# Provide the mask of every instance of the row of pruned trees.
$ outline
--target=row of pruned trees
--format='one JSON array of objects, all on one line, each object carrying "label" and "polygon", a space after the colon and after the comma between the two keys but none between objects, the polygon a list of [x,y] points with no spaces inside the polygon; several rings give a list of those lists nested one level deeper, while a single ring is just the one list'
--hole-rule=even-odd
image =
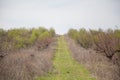
[{"label": "row of pruned trees", "polygon": [[20,49],[23,48],[29,47],[35,45],[35,43],[38,48],[43,48],[48,46],[52,40],[52,38],[55,34],[55,30],[52,28],[49,29],[49,30],[43,27],[38,27],[40,28],[27,29],[23,28],[17,29],[6,30],[0,29],[0,54],[2,54],[2,55],[7,52]]},{"label": "row of pruned trees", "polygon": [[73,39],[79,44],[83,47],[86,48],[93,48],[97,51],[103,52],[105,56],[112,60],[116,60],[115,61],[119,59],[120,59],[120,30],[118,29],[115,30],[109,29],[105,31],[101,30],[103,29],[95,30],[91,30],[93,29],[87,30],[83,28],[79,30],[74,29],[70,29],[68,33],[69,36]]}]

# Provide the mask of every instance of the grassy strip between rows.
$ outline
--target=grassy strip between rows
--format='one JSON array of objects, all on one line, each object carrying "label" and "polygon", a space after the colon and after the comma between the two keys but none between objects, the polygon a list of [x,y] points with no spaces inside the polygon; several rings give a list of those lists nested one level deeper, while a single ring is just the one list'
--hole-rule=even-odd
[{"label": "grassy strip between rows", "polygon": [[58,39],[58,47],[56,51],[55,56],[53,60],[53,64],[54,68],[53,68],[52,72],[50,72],[45,76],[40,77],[36,80],[96,80],[95,78],[91,77],[88,71],[85,67],[74,60],[73,59],[70,54],[70,52],[65,41],[63,36],[59,38]]}]

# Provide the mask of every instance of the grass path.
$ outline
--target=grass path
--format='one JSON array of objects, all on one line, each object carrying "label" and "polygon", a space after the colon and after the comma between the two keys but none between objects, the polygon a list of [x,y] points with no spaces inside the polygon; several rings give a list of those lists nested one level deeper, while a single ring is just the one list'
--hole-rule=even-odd
[{"label": "grass path", "polygon": [[96,79],[92,78],[86,68],[78,63],[74,60],[73,59],[70,54],[69,50],[63,36],[59,38],[58,41],[58,45],[55,55],[53,62],[53,67],[54,65],[53,71],[48,73],[46,76],[40,77],[36,80],[94,80]]}]

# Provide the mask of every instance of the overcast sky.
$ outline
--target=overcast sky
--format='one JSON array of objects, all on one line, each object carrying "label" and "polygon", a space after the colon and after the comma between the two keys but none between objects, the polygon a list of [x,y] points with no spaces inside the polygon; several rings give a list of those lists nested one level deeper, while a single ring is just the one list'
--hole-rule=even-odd
[{"label": "overcast sky", "polygon": [[120,0],[0,0],[0,28],[9,29],[17,27],[17,28],[22,27],[32,28],[33,27],[43,26],[47,28],[53,27],[56,31],[58,33],[62,33],[60,34],[66,33],[69,28],[84,28],[89,29],[89,28],[93,29],[102,28],[108,29],[106,28],[115,28],[116,24],[118,26],[120,26]]}]

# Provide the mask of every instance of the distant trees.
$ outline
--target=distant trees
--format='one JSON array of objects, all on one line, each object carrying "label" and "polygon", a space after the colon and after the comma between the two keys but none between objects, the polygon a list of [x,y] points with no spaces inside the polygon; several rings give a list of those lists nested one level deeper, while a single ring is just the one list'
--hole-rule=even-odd
[{"label": "distant trees", "polygon": [[55,36],[55,30],[52,28],[51,27],[49,31],[51,36],[51,37]]},{"label": "distant trees", "polygon": [[38,29],[32,28],[34,29],[27,29],[23,28],[17,29],[13,29],[6,31],[2,29],[0,29],[0,53],[2,53],[8,51],[16,50],[21,48],[25,48],[33,45],[36,44],[40,46],[42,46],[38,48],[40,48],[44,46],[44,48],[46,44],[48,46],[52,40],[52,37],[54,37],[55,33],[54,29],[52,28],[49,30],[43,27],[39,27]]},{"label": "distant trees", "polygon": [[69,36],[82,46],[82,47],[87,48],[91,47],[92,45],[92,39],[90,33],[83,28],[79,30],[79,31],[74,29],[70,29],[68,33]]},{"label": "distant trees", "polygon": [[[118,55],[120,55],[119,51],[120,53],[120,30],[118,29],[115,30],[109,29],[106,31],[101,30],[103,29],[95,30],[90,30],[88,31],[83,28],[79,30],[80,31],[74,29],[70,29],[68,33],[69,36],[73,39],[79,44],[83,47],[85,48],[89,48],[91,47],[98,51],[102,52],[106,55],[105,56],[112,60],[114,56],[116,56],[117,54],[116,60],[118,57]],[[120,60],[120,57],[119,58]]]}]

